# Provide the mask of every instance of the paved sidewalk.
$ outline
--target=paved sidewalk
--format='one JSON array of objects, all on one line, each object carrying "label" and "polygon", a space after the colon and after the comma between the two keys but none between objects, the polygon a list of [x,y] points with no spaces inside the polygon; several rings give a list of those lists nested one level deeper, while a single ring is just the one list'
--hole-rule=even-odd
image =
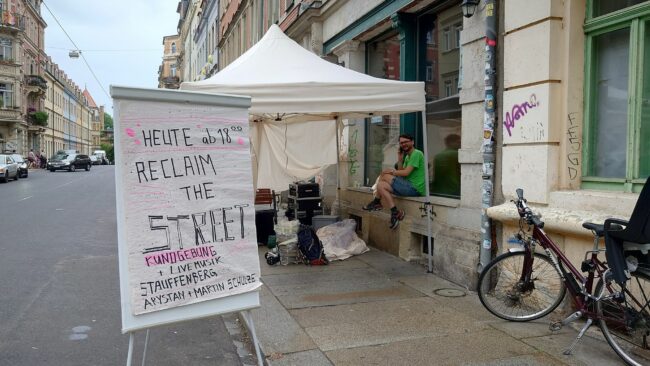
[{"label": "paved sidewalk", "polygon": [[266,364],[273,366],[286,365],[558,365],[618,365],[623,363],[610,348],[595,327],[583,339],[571,357],[561,353],[578,334],[573,327],[566,327],[558,332],[551,332],[548,326],[551,319],[561,319],[563,314],[552,314],[541,320],[525,323],[506,322],[493,316],[484,309],[475,293],[427,272],[424,266],[407,262],[373,248],[368,253],[342,261],[332,262],[329,266],[281,265],[269,266],[264,259],[265,247],[259,248],[262,271],[261,308],[251,311]]}]

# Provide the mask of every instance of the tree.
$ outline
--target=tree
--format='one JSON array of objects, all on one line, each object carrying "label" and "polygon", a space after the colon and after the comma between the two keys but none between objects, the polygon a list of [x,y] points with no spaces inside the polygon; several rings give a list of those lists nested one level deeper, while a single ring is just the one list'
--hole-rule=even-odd
[{"label": "tree", "polygon": [[105,112],[104,113],[104,129],[108,129],[113,130],[113,119],[111,115]]}]

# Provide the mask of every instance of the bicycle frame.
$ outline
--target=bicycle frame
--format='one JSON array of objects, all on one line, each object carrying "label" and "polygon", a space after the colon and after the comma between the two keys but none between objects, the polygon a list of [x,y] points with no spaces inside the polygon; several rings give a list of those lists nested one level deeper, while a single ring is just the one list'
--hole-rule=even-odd
[{"label": "bicycle frame", "polygon": [[[596,313],[588,305],[591,300],[597,299],[593,294],[594,278],[601,278],[608,269],[606,265],[598,259],[598,255],[599,251],[597,247],[586,253],[591,253],[591,257],[589,260],[593,265],[588,272],[586,277],[576,268],[554,242],[548,236],[543,230],[534,225],[532,237],[546,252],[555,266],[555,268],[563,279],[575,305],[585,315],[596,317]],[[526,253],[524,260],[522,274],[520,280],[523,283],[529,283],[532,274],[533,254],[531,246],[527,244],[521,250]]]}]

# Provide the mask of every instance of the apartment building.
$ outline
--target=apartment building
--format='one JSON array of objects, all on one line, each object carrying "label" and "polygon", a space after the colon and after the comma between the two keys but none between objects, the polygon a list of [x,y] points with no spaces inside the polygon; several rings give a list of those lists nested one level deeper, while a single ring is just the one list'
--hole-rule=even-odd
[{"label": "apartment building", "polygon": [[49,57],[45,63],[45,77],[48,87],[45,97],[44,106],[48,116],[48,126],[43,128],[40,143],[42,149],[50,156],[59,150],[77,150],[81,153],[88,154],[99,148],[100,134],[103,127],[103,107],[97,107],[88,90],[82,91]]},{"label": "apartment building", "polygon": [[42,64],[45,59],[44,46],[44,30],[46,25],[41,15],[41,0],[3,0],[0,5],[0,150],[15,150],[22,155],[32,148],[36,149],[40,148],[40,136],[43,132],[43,128],[48,122],[41,117],[44,106],[43,99],[47,86],[43,74]]},{"label": "apartment building", "polygon": [[179,70],[178,66],[180,50],[179,39],[178,35],[163,36],[163,44],[164,48],[162,65],[159,67],[158,86],[159,88],[174,89],[178,89],[180,84]]}]

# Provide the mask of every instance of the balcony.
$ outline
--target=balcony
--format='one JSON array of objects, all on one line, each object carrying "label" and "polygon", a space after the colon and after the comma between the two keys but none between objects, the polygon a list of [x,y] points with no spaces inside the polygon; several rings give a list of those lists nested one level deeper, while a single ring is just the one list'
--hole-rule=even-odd
[{"label": "balcony", "polygon": [[178,76],[170,76],[166,77],[161,78],[162,85],[163,83],[164,88],[169,89],[178,89],[180,80]]},{"label": "balcony", "polygon": [[179,83],[179,77],[177,76],[170,76],[162,78],[162,82],[166,84],[170,84]]},{"label": "balcony", "polygon": [[25,81],[26,89],[28,93],[35,93],[40,95],[44,95],[47,90],[47,81],[42,77],[38,75],[25,75]]},{"label": "balcony", "polygon": [[25,25],[24,16],[18,13],[6,11],[0,11],[0,30],[8,30],[25,31]]}]

